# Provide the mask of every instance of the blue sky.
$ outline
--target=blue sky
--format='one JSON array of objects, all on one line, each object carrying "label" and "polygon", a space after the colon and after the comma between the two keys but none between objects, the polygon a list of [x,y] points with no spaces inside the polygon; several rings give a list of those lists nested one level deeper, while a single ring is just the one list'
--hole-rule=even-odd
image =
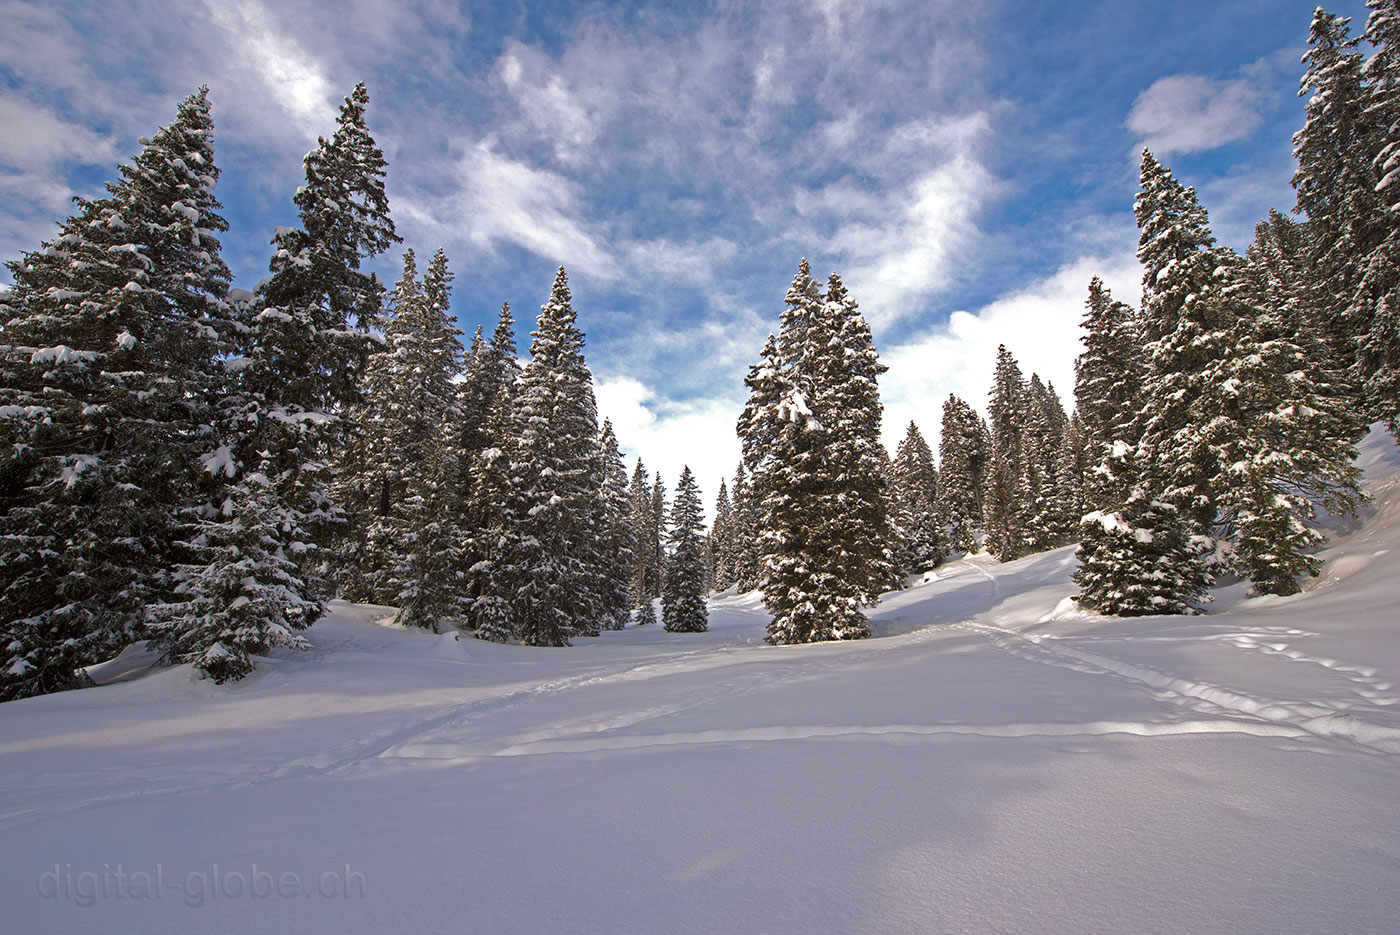
[{"label": "blue sky", "polygon": [[[350,0],[336,4],[265,0],[49,2],[0,4],[0,258],[12,258],[52,234],[72,194],[93,193],[198,84],[210,85],[229,232],[223,246],[239,287],[252,288],[264,273],[273,226],[293,223],[301,156],[332,129],[339,102],[360,79],[370,87],[369,125],[390,161],[388,187],[398,232],[421,254],[445,247],[457,279],[453,308],[468,334],[509,300],[520,322],[521,349],[558,264],[567,267],[602,411],[614,419],[623,446],[674,481],[685,462],[695,468],[709,502],[739,457],[732,426],[746,394],[741,381],[781,311],[783,295],[803,255],[821,277],[837,270],[868,317],[885,363],[886,439],[893,444],[913,418],[935,445],[942,400],[952,391],[983,407],[997,343],[1005,342],[1028,372],[1040,371],[1070,404],[1078,322],[1089,276],[1098,274],[1125,301],[1139,298],[1132,202],[1144,143],[1200,194],[1221,241],[1242,249],[1269,206],[1291,209],[1291,136],[1303,119],[1297,87],[1313,3],[1278,0],[1227,2],[944,2],[940,0],[774,3],[454,3],[443,0]],[[1366,10],[1355,2],[1328,6],[1362,28]],[[392,282],[400,260],[392,255],[376,266]]]}]

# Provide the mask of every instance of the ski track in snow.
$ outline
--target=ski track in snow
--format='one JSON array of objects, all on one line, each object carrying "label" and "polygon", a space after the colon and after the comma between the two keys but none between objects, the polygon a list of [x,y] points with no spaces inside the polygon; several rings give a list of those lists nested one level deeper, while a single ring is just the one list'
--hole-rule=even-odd
[{"label": "ski track in snow", "polygon": [[[1227,641],[1238,648],[1255,650],[1293,661],[1320,665],[1348,679],[1361,700],[1353,704],[1273,700],[1232,689],[1196,681],[1101,654],[1084,651],[1066,643],[1078,638],[1023,633],[993,624],[969,619],[950,624],[953,628],[982,634],[996,647],[1028,660],[1062,667],[1090,674],[1107,674],[1150,687],[1166,700],[1201,711],[1214,711],[1229,716],[1246,716],[1286,728],[1290,727],[1322,739],[1346,741],[1380,754],[1400,755],[1400,729],[1368,722],[1348,713],[1363,704],[1386,706],[1400,702],[1400,698],[1385,693],[1394,686],[1371,667],[1345,664],[1329,658],[1309,656],[1291,649],[1287,643],[1260,640],[1273,635],[1307,636],[1306,631],[1284,628],[1242,628],[1262,631],[1204,637]],[[961,563],[988,580],[997,600],[1003,592],[996,576],[975,562]],[[1169,637],[1164,639],[1187,641],[1202,637]]]},{"label": "ski track in snow", "polygon": [[[60,807],[38,807],[0,814],[0,830],[126,800],[196,793],[347,773],[376,762],[461,761],[510,756],[634,751],[700,744],[735,744],[816,739],[871,740],[904,744],[954,735],[1009,738],[1120,735],[1146,737],[1215,734],[1336,741],[1374,753],[1400,756],[1400,729],[1369,723],[1349,713],[1363,704],[1386,706],[1400,703],[1376,669],[1298,652],[1281,638],[1306,638],[1316,634],[1288,627],[1245,626],[1231,621],[1228,632],[1130,637],[1137,642],[1212,642],[1327,669],[1351,681],[1359,700],[1354,704],[1284,701],[1197,681],[1080,648],[1071,644],[1122,641],[1129,637],[1028,634],[972,618],[949,622],[927,623],[897,635],[856,643],[774,649],[735,644],[682,652],[530,684],[498,686],[506,691],[457,703],[427,718],[238,775],[172,785],[154,774],[141,790],[86,796]],[[1194,712],[1193,719],[1159,723],[1107,720],[1076,723],[793,725],[618,735],[607,733],[662,718],[705,704],[705,699],[663,704],[494,738],[462,738],[470,724],[556,695],[709,670],[736,670],[715,683],[715,693],[728,697],[784,681],[851,665],[853,652],[863,660],[937,638],[951,630],[978,634],[996,648],[1026,660],[1096,676],[1108,675],[1151,688],[1154,696]],[[962,560],[947,566],[946,574],[964,567],[982,577],[993,591],[993,605],[1003,600],[1004,586],[979,562]],[[349,639],[316,651],[317,658],[373,649]],[[780,663],[754,652],[791,654]]]}]

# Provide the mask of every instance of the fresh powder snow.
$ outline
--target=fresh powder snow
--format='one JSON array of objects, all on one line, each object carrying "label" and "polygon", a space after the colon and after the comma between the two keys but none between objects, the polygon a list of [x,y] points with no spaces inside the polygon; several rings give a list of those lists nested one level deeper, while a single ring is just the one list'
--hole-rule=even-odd
[{"label": "fresh powder snow", "polygon": [[1361,449],[1371,503],[1360,521],[1333,521],[1324,574],[1294,597],[1248,597],[1244,584],[1217,589],[1208,615],[1115,619],[1084,613],[1072,602],[1072,547],[1000,564],[980,554],[952,560],[873,610],[871,640],[778,647],[764,645],[766,617],[757,593],[711,599],[708,633],[667,634],[658,627],[627,628],[559,650],[497,644],[388,626],[393,609],[341,603],[307,632],[311,652],[277,651],[243,682],[217,686],[186,667],[156,668],[138,646],[91,672],[101,687],[13,701],[0,707],[0,919],[10,932],[550,932],[1020,932],[1393,933],[1400,908],[1400,643],[1394,593],[1400,566],[1400,457],[1390,437],[1375,431]]}]

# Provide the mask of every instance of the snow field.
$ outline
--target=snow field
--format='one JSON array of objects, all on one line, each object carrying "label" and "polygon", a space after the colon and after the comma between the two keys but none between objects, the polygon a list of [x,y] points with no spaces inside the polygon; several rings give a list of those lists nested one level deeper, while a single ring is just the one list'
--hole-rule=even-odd
[{"label": "snow field", "polygon": [[[97,674],[111,685],[0,705],[0,917],[9,932],[434,931],[497,932],[1393,932],[1400,913],[1400,681],[1395,586],[1400,550],[1400,457],[1386,435],[1366,441],[1362,460],[1375,501],[1362,523],[1335,525],[1324,576],[1295,598],[1247,598],[1239,585],[1219,591],[1210,615],[1119,620],[1083,613],[1070,602],[1073,550],[1053,550],[1001,566],[976,556],[950,563],[873,612],[874,640],[777,648],[762,644],[766,615],[754,594],[713,599],[708,634],[666,634],[657,626],[606,633],[567,649],[530,649],[386,627],[391,609],[342,604],[308,632],[310,653],[279,652],[242,683],[220,686],[194,679],[188,667],[153,671],[134,649]],[[256,869],[302,882],[294,896],[225,893]],[[123,873],[160,871],[166,890],[148,898],[115,881]]]}]

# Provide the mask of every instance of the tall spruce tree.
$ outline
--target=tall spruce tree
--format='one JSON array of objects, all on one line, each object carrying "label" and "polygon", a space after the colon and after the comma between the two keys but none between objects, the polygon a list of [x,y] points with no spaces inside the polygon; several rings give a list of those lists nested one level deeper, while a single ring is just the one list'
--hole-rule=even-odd
[{"label": "tall spruce tree", "polygon": [[664,577],[664,548],[667,510],[666,503],[666,491],[661,474],[658,470],[655,476],[651,492],[650,506],[651,510],[650,526],[655,532],[654,538],[647,543],[651,550],[647,573],[647,582],[649,599],[660,599]]},{"label": "tall spruce tree", "polygon": [[1317,377],[1306,346],[1298,343],[1285,299],[1276,309],[1268,291],[1252,288],[1245,261],[1227,249],[1214,247],[1205,216],[1192,191],[1183,187],[1149,155],[1144,154],[1144,187],[1136,208],[1143,231],[1140,257],[1146,270],[1143,319],[1151,361],[1143,395],[1154,402],[1144,425],[1142,448],[1150,489],[1163,491],[1160,498],[1175,505],[1196,535],[1222,537],[1233,544],[1235,565],[1261,591],[1284,594],[1296,592],[1298,575],[1317,573],[1318,561],[1308,551],[1323,540],[1308,524],[1316,500],[1344,512],[1353,511],[1358,495],[1350,419],[1338,395]]},{"label": "tall spruce tree", "polygon": [[515,441],[510,482],[520,499],[517,532],[516,590],[511,610],[522,642],[536,646],[566,646],[572,636],[596,634],[598,606],[595,573],[591,565],[599,511],[598,428],[592,378],[583,357],[584,336],[577,326],[565,272],[561,267],[532,334],[531,359],[521,375],[511,423]]},{"label": "tall spruce tree", "polygon": [[484,493],[479,491],[478,469],[493,470],[501,466],[496,461],[509,440],[504,437],[516,380],[520,375],[513,320],[508,303],[502,305],[490,343],[475,338],[466,362],[464,379],[457,385],[457,405],[459,424],[455,433],[454,469],[449,492],[461,537],[461,568],[466,576],[465,604],[469,608],[480,595],[481,576],[471,571],[481,562],[484,569],[491,567],[491,557],[483,550],[485,542],[494,540],[503,491],[499,485]]},{"label": "tall spruce tree", "polygon": [[760,586],[762,579],[756,510],[752,488],[746,476],[742,460],[737,466],[731,491],[732,503],[734,554],[734,575],[736,588],[741,593],[746,593]]},{"label": "tall spruce tree", "polygon": [[1136,456],[1145,417],[1141,387],[1148,367],[1141,351],[1137,317],[1129,306],[1114,300],[1098,278],[1091,280],[1083,323],[1085,352],[1076,360],[1076,395],[1078,412],[1083,414],[1083,448],[1088,466],[1084,486],[1088,511],[1079,522],[1078,567],[1073,576],[1079,590],[1074,599],[1087,609],[1110,615],[1130,616],[1192,613],[1204,597],[1210,580],[1200,554],[1175,507],[1152,495]]},{"label": "tall spruce tree", "polygon": [[809,335],[814,344],[827,343],[811,351],[810,399],[826,430],[828,442],[824,455],[832,481],[824,495],[827,502],[822,508],[829,528],[825,535],[832,543],[841,543],[835,554],[833,572],[863,604],[876,604],[880,593],[900,586],[901,576],[890,547],[895,538],[889,517],[885,473],[889,457],[880,440],[883,407],[879,397],[878,378],[889,369],[879,361],[870,329],[836,272],[831,273],[819,312],[821,325]]},{"label": "tall spruce tree", "polygon": [[230,275],[220,256],[219,233],[228,229],[213,191],[217,180],[207,88],[181,102],[175,121],[155,134],[102,199],[78,201],[79,213],[64,223],[57,238],[9,265],[16,287],[0,297],[0,369],[0,627],[0,700],[77,685],[81,667],[148,633],[146,608],[161,603],[185,603],[199,597],[203,582],[183,575],[177,565],[191,560],[204,518],[232,473],[222,412],[229,381],[222,364],[241,339],[234,309],[224,301]]},{"label": "tall spruce tree", "polygon": [[1071,516],[1069,481],[1063,469],[1063,455],[1068,418],[1053,387],[1045,385],[1036,373],[1027,384],[1026,411],[1022,458],[1025,477],[1023,488],[1026,492],[1025,505],[1024,545],[1029,552],[1043,551],[1068,540],[1079,516]]},{"label": "tall spruce tree", "polygon": [[637,541],[632,524],[631,501],[626,470],[611,422],[605,419],[600,434],[599,445],[604,475],[601,487],[602,517],[596,537],[596,569],[599,576],[600,624],[603,629],[622,630],[629,620],[632,608],[631,581],[634,572]]},{"label": "tall spruce tree", "polygon": [[915,423],[911,420],[899,445],[893,464],[893,484],[895,509],[903,546],[903,574],[910,575],[930,570],[941,561],[945,553],[942,519],[939,512],[938,480],[931,450]]},{"label": "tall spruce tree", "polygon": [[971,405],[951,393],[943,406],[941,427],[939,475],[942,511],[949,525],[950,545],[957,552],[966,554],[976,548],[975,532],[983,522],[983,497],[990,458],[990,437],[984,422]]},{"label": "tall spruce tree", "polygon": [[746,381],[751,395],[737,425],[758,508],[765,604],[773,615],[767,639],[777,644],[865,637],[871,632],[861,607],[876,602],[879,591],[891,585],[895,572],[887,547],[890,536],[883,477],[884,457],[876,442],[881,414],[876,379],[882,370],[862,318],[834,275],[824,299],[805,259],[788,292],[779,339],[770,338]]},{"label": "tall spruce tree", "polygon": [[397,444],[395,458],[408,467],[401,478],[403,495],[395,509],[395,564],[391,571],[400,623],[438,630],[441,619],[462,615],[465,588],[461,557],[463,535],[450,485],[457,462],[457,429],[461,419],[454,382],[462,371],[460,333],[450,312],[450,273],[444,252],[440,248],[430,262],[418,300],[398,309],[386,333],[386,352],[393,360],[395,404],[389,410],[397,419],[390,432]]},{"label": "tall spruce tree", "polygon": [[988,407],[991,453],[985,477],[983,500],[983,516],[986,534],[985,548],[1001,561],[1009,561],[1023,555],[1026,547],[1026,523],[1029,492],[1026,487],[1027,473],[1025,459],[1025,422],[1028,412],[1027,384],[1014,357],[1002,344],[998,352]]},{"label": "tall spruce tree", "polygon": [[514,421],[514,394],[511,386],[501,386],[489,412],[482,448],[472,459],[472,480],[466,509],[473,521],[466,549],[472,560],[466,569],[470,601],[468,613],[476,638],[502,643],[520,638],[516,605],[521,569],[524,501],[515,482],[522,477],[511,469],[518,457]]},{"label": "tall spruce tree", "polygon": [[708,628],[708,613],[704,596],[708,589],[704,559],[704,532],[699,491],[688,465],[681,474],[671,509],[668,541],[670,548],[666,558],[662,599],[663,628],[669,632],[705,632]]},{"label": "tall spruce tree", "polygon": [[341,593],[350,600],[389,605],[397,602],[398,583],[394,571],[402,556],[401,541],[407,525],[401,509],[409,479],[417,470],[417,459],[423,455],[423,440],[419,438],[411,453],[401,446],[414,433],[415,409],[411,386],[418,360],[413,346],[425,302],[415,254],[411,249],[404,252],[402,273],[388,297],[384,343],[367,361],[361,399],[350,422],[355,430],[338,452],[333,492],[337,506],[347,514],[337,546],[341,569],[337,577]]},{"label": "tall spruce tree", "polygon": [[1084,499],[1090,510],[1101,510],[1125,501],[1129,492],[1122,474],[1108,470],[1107,460],[1117,445],[1137,446],[1142,402],[1141,391],[1147,365],[1142,353],[1136,313],[1129,305],[1115,300],[1097,276],[1090,281],[1082,325],[1084,350],[1075,363],[1075,399],[1083,435],[1082,443],[1087,470],[1084,485]]},{"label": "tall spruce tree", "polygon": [[282,546],[283,537],[296,535],[297,516],[280,501],[263,471],[250,471],[226,488],[227,497],[212,515],[200,518],[188,561],[175,567],[182,582],[178,592],[189,599],[153,605],[151,630],[167,661],[190,663],[220,683],[241,678],[253,671],[253,655],[265,655],[274,647],[305,648],[309,645],[299,633],[321,613],[321,603],[305,598],[307,588],[297,564]]},{"label": "tall spruce tree", "polygon": [[1104,487],[1127,490],[1124,500],[1113,509],[1092,510],[1082,518],[1077,556],[1080,563],[1072,578],[1080,588],[1074,599],[1086,609],[1117,616],[1195,613],[1211,581],[1199,552],[1191,543],[1188,529],[1174,506],[1154,497],[1137,481],[1143,476],[1134,461],[1134,447],[1117,440],[1098,467],[1105,476]]},{"label": "tall spruce tree", "polygon": [[329,496],[331,459],[353,434],[351,415],[361,396],[361,379],[374,343],[370,330],[378,326],[385,290],[377,277],[360,269],[362,262],[383,252],[397,240],[384,188],[385,160],[364,123],[369,94],[360,83],[342,105],[334,134],[304,158],[306,181],[294,197],[302,225],[276,231],[270,277],[259,286],[251,325],[252,349],[241,375],[240,447],[237,453],[241,463],[262,463],[273,489],[295,516],[298,538],[283,541],[283,550],[303,563],[308,592],[301,596],[316,601],[325,596],[324,584],[309,572],[326,564],[316,553],[344,518]]},{"label": "tall spruce tree", "polygon": [[1380,409],[1362,392],[1368,377],[1358,362],[1362,336],[1368,334],[1375,309],[1361,289],[1365,260],[1384,241],[1386,224],[1377,187],[1380,182],[1377,163],[1386,135],[1367,112],[1368,98],[1357,39],[1349,35],[1350,18],[1333,15],[1318,7],[1311,23],[1305,73],[1298,95],[1307,97],[1307,121],[1293,140],[1298,167],[1292,182],[1297,193],[1297,209],[1308,216],[1309,265],[1318,287],[1315,297],[1320,306],[1312,317],[1326,338],[1338,366],[1348,376],[1349,390],[1373,417],[1381,417]]},{"label": "tall spruce tree", "polygon": [[1357,325],[1359,344],[1358,375],[1369,418],[1386,421],[1392,435],[1400,440],[1400,220],[1400,120],[1400,4],[1395,0],[1367,0],[1370,11],[1365,34],[1376,50],[1364,67],[1367,90],[1366,114],[1370,131],[1381,143],[1372,163],[1372,174],[1377,180],[1374,191],[1380,212],[1374,222],[1373,242],[1361,258],[1361,275],[1352,309]]},{"label": "tall spruce tree", "polygon": [[632,575],[630,581],[631,598],[637,624],[642,625],[656,622],[653,594],[654,566],[659,531],[656,526],[652,500],[650,476],[639,457],[629,487],[630,514],[635,544]]},{"label": "tall spruce tree", "polygon": [[1229,390],[1221,370],[1232,356],[1238,307],[1225,298],[1229,284],[1216,274],[1223,269],[1224,253],[1215,246],[1206,215],[1193,189],[1184,186],[1146,150],[1142,160],[1141,189],[1134,206],[1141,234],[1138,255],[1144,269],[1142,335],[1150,361],[1142,395],[1152,403],[1142,430],[1142,468],[1149,473],[1148,489],[1176,507],[1194,535],[1213,536],[1223,487],[1221,445],[1240,436],[1240,428],[1227,411]]},{"label": "tall spruce tree", "polygon": [[725,591],[736,582],[735,526],[733,511],[725,481],[721,479],[710,537],[712,561],[712,572],[710,586],[714,591]]}]

